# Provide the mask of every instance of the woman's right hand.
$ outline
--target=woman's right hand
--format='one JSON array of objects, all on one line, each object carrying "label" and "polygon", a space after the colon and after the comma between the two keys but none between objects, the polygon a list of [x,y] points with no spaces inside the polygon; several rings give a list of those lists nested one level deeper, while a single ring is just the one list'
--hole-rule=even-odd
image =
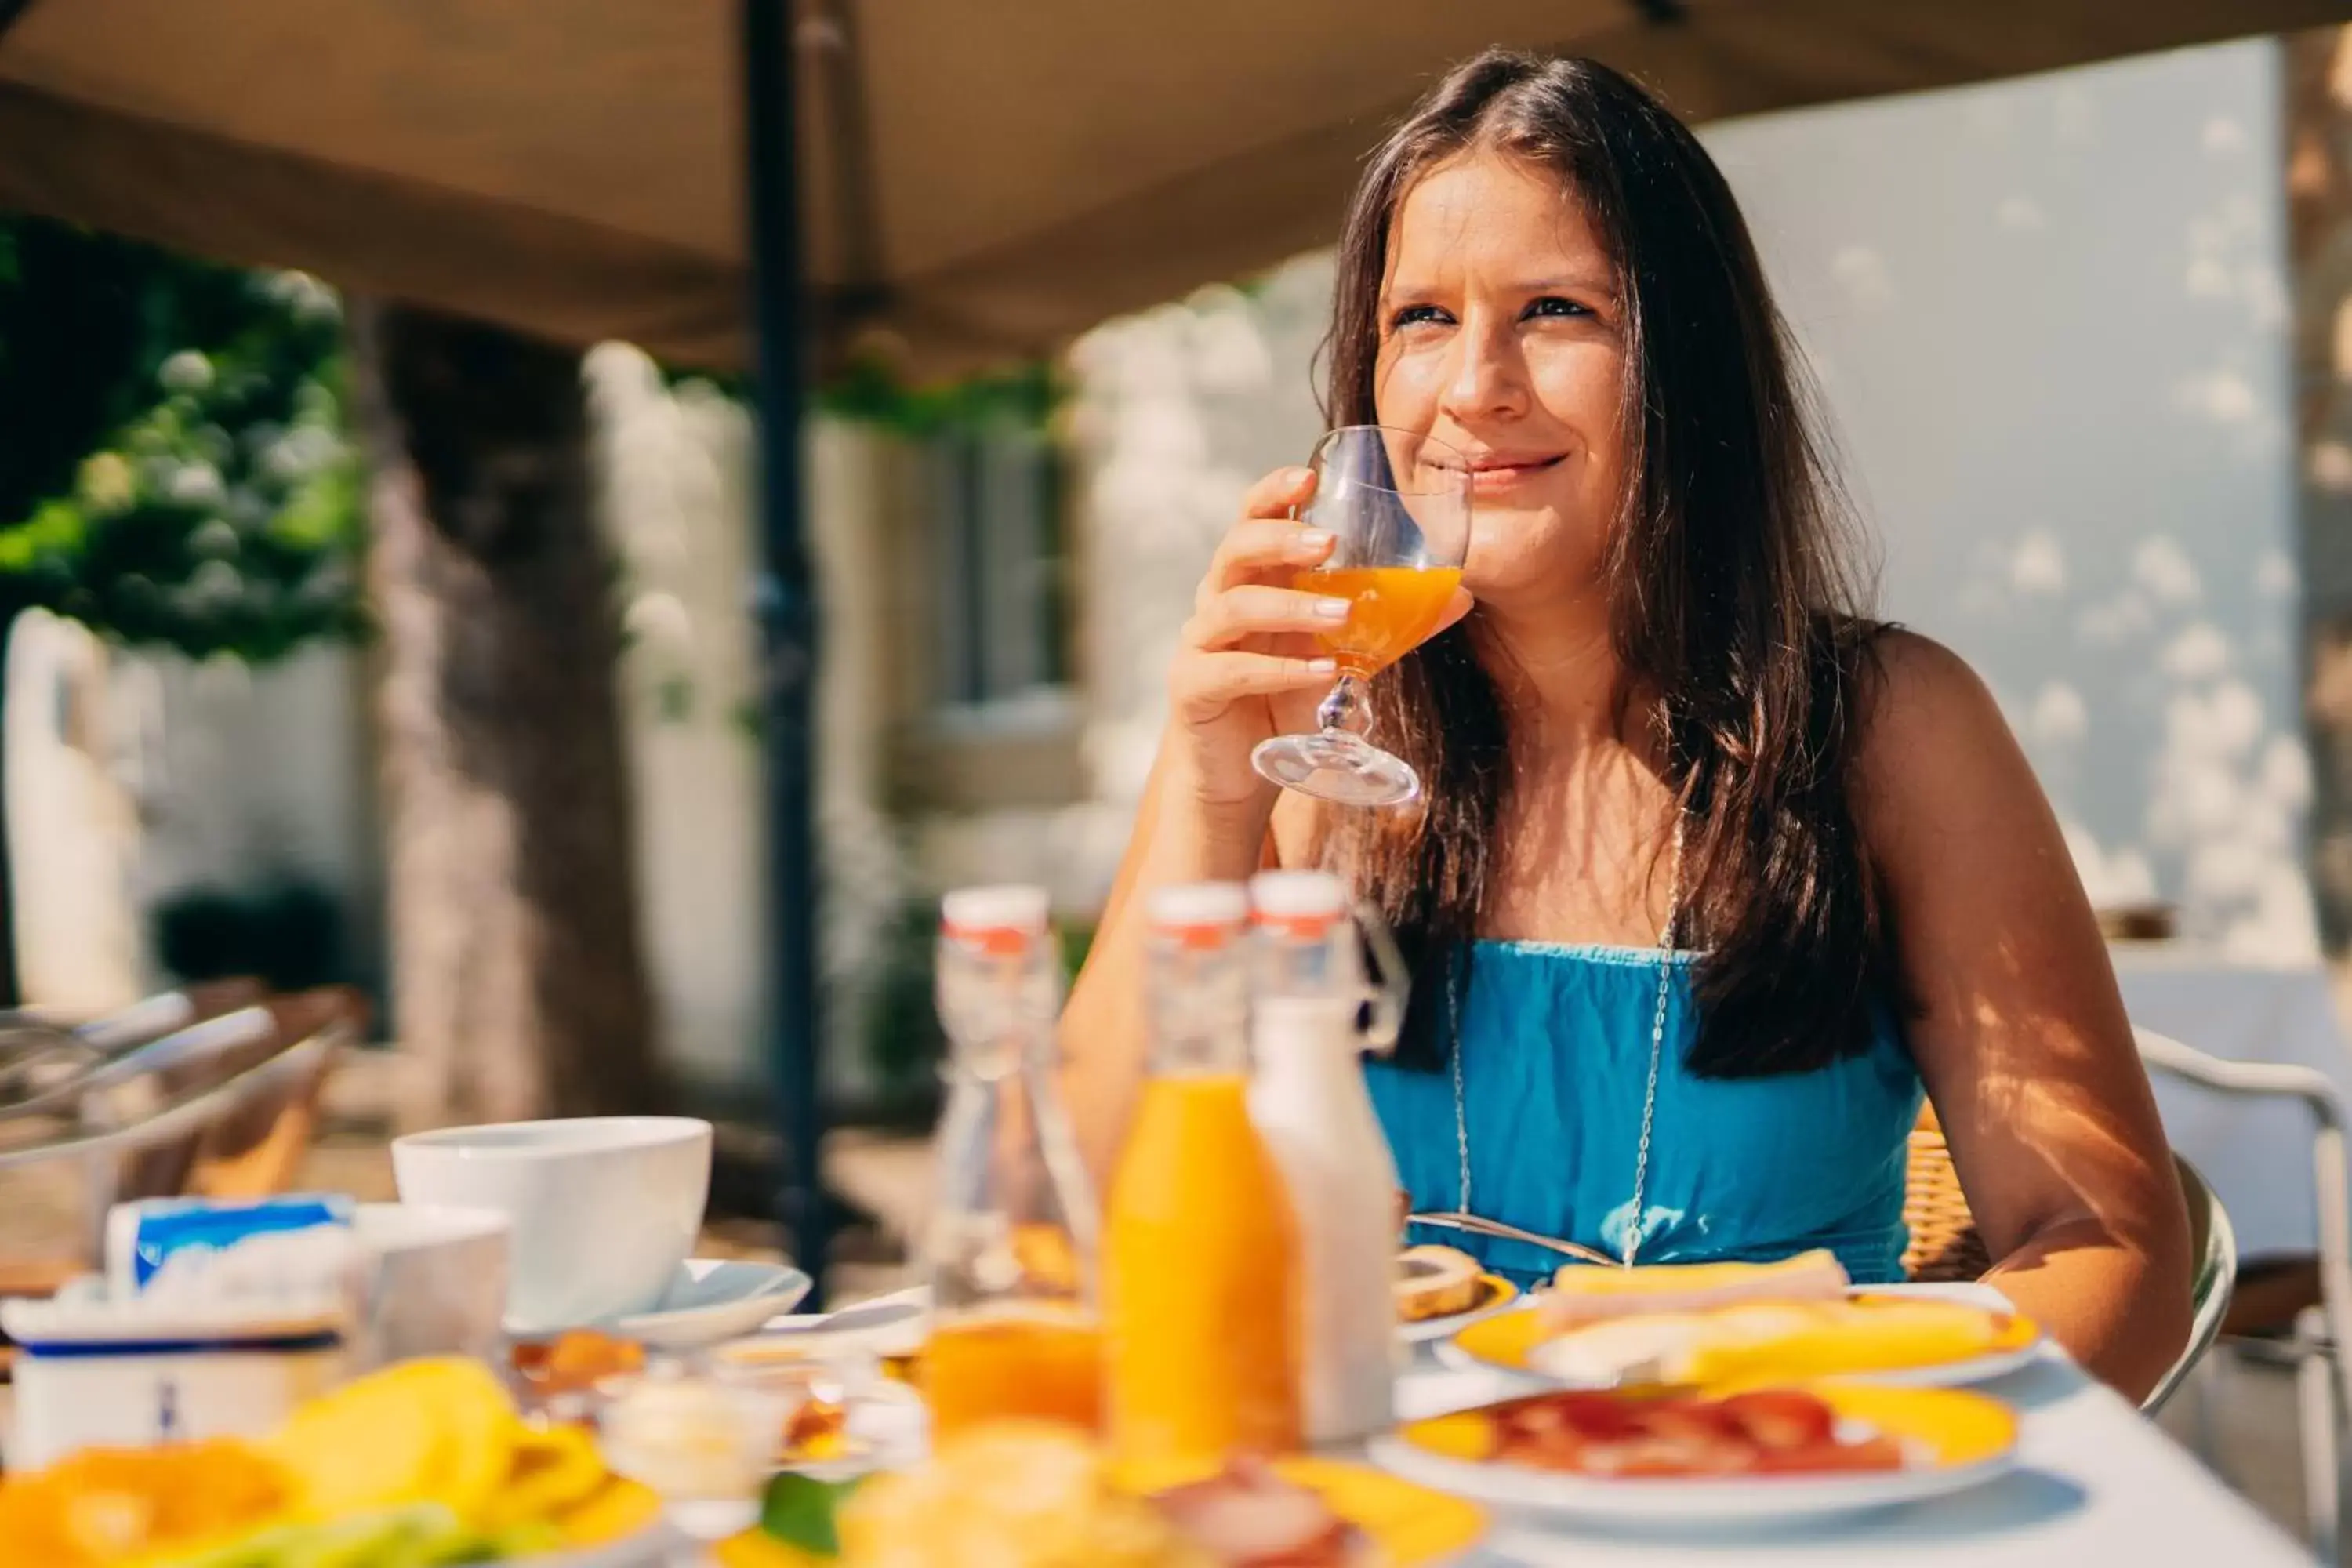
[{"label": "woman's right hand", "polygon": [[1227,533],[1199,588],[1170,674],[1171,706],[1171,744],[1178,747],[1189,794],[1197,805],[1218,814],[1267,810],[1276,788],[1255,773],[1250,760],[1255,746],[1275,735],[1312,730],[1317,707],[1337,679],[1336,667],[1318,648],[1313,634],[1336,629],[1349,614],[1349,600],[1297,591],[1288,585],[1297,574],[1324,563],[1334,547],[1330,533],[1304,528],[1291,514],[1313,493],[1314,474],[1293,467],[1266,475],[1244,497],[1242,517]]}]

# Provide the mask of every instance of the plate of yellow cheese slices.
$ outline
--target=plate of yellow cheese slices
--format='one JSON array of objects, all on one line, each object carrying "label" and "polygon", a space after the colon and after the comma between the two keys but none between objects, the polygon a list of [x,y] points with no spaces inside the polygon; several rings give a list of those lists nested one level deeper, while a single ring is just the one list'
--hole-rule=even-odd
[{"label": "plate of yellow cheese slices", "polygon": [[1928,1296],[1853,1290],[1828,1254],[1811,1254],[1780,1264],[1665,1265],[1628,1270],[1566,1269],[1552,1288],[1513,1308],[1464,1326],[1440,1348],[1446,1357],[1577,1387],[1673,1384],[1722,1391],[1831,1376],[1918,1385],[1956,1385],[1987,1381],[2017,1370],[2037,1356],[2042,1335],[2031,1320],[1979,1303]]}]

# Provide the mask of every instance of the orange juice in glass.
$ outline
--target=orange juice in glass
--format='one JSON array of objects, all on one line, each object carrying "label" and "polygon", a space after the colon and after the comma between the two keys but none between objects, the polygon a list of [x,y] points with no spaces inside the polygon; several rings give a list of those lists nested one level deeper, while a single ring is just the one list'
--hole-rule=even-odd
[{"label": "orange juice in glass", "polygon": [[929,1333],[916,1363],[915,1377],[940,1435],[1002,1416],[1051,1419],[1094,1430],[1100,1423],[1102,1342],[1094,1293],[1098,1233],[1092,1194],[1053,1080],[1059,969],[1042,888],[961,889],[944,901],[938,974],[939,1005],[950,1045],[949,1100],[934,1143],[941,1186],[924,1247],[933,1301]]},{"label": "orange juice in glass", "polygon": [[943,1436],[992,1419],[1015,1416],[1056,1421],[1092,1431],[1100,1427],[1102,1389],[1102,1333],[1091,1313],[1039,1304],[979,1310],[950,1316],[934,1327],[922,1352],[918,1383],[929,1409],[933,1433]]},{"label": "orange juice in glass", "polygon": [[1217,1461],[1237,1454],[1280,1454],[1299,1446],[1300,1417],[1297,1352],[1298,1246],[1285,1184],[1248,1115],[1247,1098],[1245,894],[1237,885],[1167,888],[1155,896],[1150,918],[1154,1037],[1153,1066],[1110,1189],[1104,1245],[1105,1412],[1111,1449],[1121,1462]]},{"label": "orange juice in glass", "polygon": [[1364,678],[1373,675],[1425,641],[1437,628],[1461,581],[1461,567],[1370,566],[1318,570],[1299,574],[1293,584],[1300,591],[1351,601],[1349,618],[1338,630],[1318,635],[1317,641],[1343,674]]},{"label": "orange juice in glass", "polygon": [[1333,535],[1334,545],[1323,566],[1294,579],[1298,590],[1350,600],[1351,611],[1343,626],[1317,638],[1338,666],[1338,680],[1318,711],[1316,732],[1271,736],[1255,749],[1252,761],[1259,774],[1281,786],[1337,804],[1370,806],[1403,805],[1417,798],[1423,785],[1412,764],[1370,742],[1372,721],[1367,681],[1436,632],[1461,582],[1470,530],[1471,477],[1466,458],[1423,433],[1359,425],[1333,430],[1320,439],[1309,461],[1317,482],[1298,519]]}]

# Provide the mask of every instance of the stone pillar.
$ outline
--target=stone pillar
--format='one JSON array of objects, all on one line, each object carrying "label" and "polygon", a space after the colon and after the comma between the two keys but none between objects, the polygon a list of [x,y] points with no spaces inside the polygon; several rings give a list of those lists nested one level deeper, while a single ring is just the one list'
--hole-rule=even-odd
[{"label": "stone pillar", "polygon": [[2306,716],[2315,785],[2311,826],[2314,877],[2324,941],[2339,954],[2352,940],[2352,28],[2325,28],[2292,36],[2284,41],[2287,183],[2290,263],[2294,307],[2293,358],[2296,412],[2304,644],[2308,651]]}]

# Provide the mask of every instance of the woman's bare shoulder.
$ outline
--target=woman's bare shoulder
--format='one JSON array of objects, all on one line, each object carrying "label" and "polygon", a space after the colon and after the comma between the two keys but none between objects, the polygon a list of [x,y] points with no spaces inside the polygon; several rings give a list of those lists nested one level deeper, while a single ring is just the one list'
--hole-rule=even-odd
[{"label": "woman's bare shoulder", "polygon": [[1882,856],[1911,854],[1943,860],[1961,844],[2042,854],[2060,840],[2048,802],[1990,688],[1958,654],[1929,637],[1895,629],[1880,636],[1865,663],[1861,688],[1863,719],[1855,759],[1857,816]]},{"label": "woman's bare shoulder", "polygon": [[1937,765],[1938,761],[1998,738],[2007,742],[2008,727],[1991,690],[1967,661],[1948,647],[1926,636],[1900,627],[1885,629],[1874,638],[1862,659],[1856,689],[1862,712],[1857,757],[1866,778],[1885,783]]}]

